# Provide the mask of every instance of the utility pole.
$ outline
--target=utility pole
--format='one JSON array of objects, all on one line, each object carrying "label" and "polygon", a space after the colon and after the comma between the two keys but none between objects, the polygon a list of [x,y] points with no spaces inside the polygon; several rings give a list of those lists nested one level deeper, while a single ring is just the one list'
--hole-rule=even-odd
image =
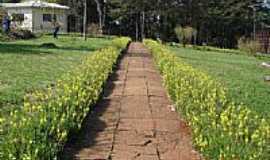
[{"label": "utility pole", "polygon": [[84,25],[83,28],[83,36],[85,41],[87,41],[87,0],[84,0],[84,12],[83,25]]},{"label": "utility pole", "polygon": [[256,5],[251,5],[248,7],[252,8],[253,12],[253,38],[255,42],[256,39]]}]

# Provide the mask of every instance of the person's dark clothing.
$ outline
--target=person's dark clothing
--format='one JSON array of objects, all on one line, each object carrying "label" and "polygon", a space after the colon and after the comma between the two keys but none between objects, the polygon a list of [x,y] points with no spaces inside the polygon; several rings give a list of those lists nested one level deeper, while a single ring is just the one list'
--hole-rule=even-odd
[{"label": "person's dark clothing", "polygon": [[2,23],[3,29],[3,30],[6,34],[7,33],[10,31],[10,26],[11,22],[9,18],[7,16],[5,17],[4,18]]},{"label": "person's dark clothing", "polygon": [[54,38],[58,39],[56,38],[58,38],[58,33],[60,29],[60,26],[56,26],[54,32]]}]

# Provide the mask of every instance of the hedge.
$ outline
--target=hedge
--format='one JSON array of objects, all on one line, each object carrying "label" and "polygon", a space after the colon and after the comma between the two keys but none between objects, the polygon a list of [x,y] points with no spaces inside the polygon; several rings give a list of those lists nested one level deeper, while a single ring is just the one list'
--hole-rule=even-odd
[{"label": "hedge", "polygon": [[[243,55],[247,55],[247,53],[236,49],[221,48],[210,46],[203,46],[195,45],[188,44],[185,48],[197,50],[202,51],[216,52],[220,53],[235,54]],[[183,46],[183,45],[178,43],[172,42],[167,44],[173,47],[182,48]]]},{"label": "hedge", "polygon": [[95,52],[84,59],[81,65],[76,68],[73,72],[65,74],[64,76],[53,85],[43,90],[39,89],[29,94],[24,96],[24,103],[20,110],[18,109],[11,112],[10,115],[0,119],[0,132],[1,136],[0,141],[0,159],[10,160],[11,159],[33,160],[44,159],[56,159],[58,152],[62,150],[64,144],[67,140],[68,135],[73,132],[78,131],[81,127],[82,122],[98,99],[103,89],[103,86],[111,72],[114,65],[117,61],[121,49],[125,48],[129,40],[128,38],[119,38],[114,40],[112,46]]},{"label": "hedge", "polygon": [[154,57],[155,61],[161,72],[164,78],[164,83],[172,100],[174,101],[178,111],[184,116],[192,130],[193,136],[193,141],[198,150],[204,155],[205,159],[232,160],[263,160],[270,159],[270,126],[269,119],[260,116],[256,112],[251,110],[246,106],[242,104],[235,104],[227,97],[226,88],[205,73],[190,66],[164,46],[154,41],[146,40],[145,43],[151,51]]}]

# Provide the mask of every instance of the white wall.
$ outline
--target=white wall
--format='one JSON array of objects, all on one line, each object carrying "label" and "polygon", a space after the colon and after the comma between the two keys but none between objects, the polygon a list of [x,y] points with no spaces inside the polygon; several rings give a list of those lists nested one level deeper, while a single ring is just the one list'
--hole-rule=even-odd
[{"label": "white wall", "polygon": [[61,25],[60,32],[65,33],[67,32],[67,15],[66,10],[52,9],[33,9],[33,28],[34,32],[47,32],[52,33],[54,29],[54,27],[52,23],[50,22],[44,22],[43,19],[43,14],[55,14],[57,18],[57,23],[58,21]]},{"label": "white wall", "polygon": [[41,9],[35,8],[37,9],[27,8],[10,8],[8,9],[7,10],[9,15],[16,14],[24,14],[24,19],[25,19],[21,24],[19,23],[12,23],[12,27],[20,28],[29,30],[35,32],[47,32],[52,33],[54,29],[54,27],[51,22],[43,22],[43,14],[54,14],[57,16],[57,20],[61,25],[60,32],[62,33],[66,33],[67,31],[67,10],[59,9]]},{"label": "white wall", "polygon": [[28,8],[15,8],[13,9],[7,9],[7,11],[9,15],[16,14],[24,14],[24,21],[21,23],[16,23],[12,22],[11,27],[21,28],[24,29],[28,30],[33,31],[32,28],[32,17],[33,19],[32,14],[32,9]]}]

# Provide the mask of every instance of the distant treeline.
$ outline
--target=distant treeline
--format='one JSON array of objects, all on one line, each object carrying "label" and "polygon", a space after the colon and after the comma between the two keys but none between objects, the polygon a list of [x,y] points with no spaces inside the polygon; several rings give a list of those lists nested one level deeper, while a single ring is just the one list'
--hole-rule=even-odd
[{"label": "distant treeline", "polygon": [[[198,44],[207,43],[205,44],[223,47],[236,47],[238,39],[243,36],[251,36],[254,31],[254,23],[256,27],[256,31],[267,28],[270,24],[270,14],[266,0],[87,0],[88,16],[88,24],[96,23],[99,26],[103,33],[128,35],[134,38],[140,38],[143,36],[154,38],[159,38],[166,41],[177,41],[177,39],[174,31],[176,26],[189,26],[197,30],[196,43]],[[55,2],[71,6],[71,13],[76,20],[76,27],[77,31],[81,31],[83,27],[83,8],[84,0],[46,0],[50,2]],[[7,1],[15,2],[19,0],[1,0],[6,2]]]}]

